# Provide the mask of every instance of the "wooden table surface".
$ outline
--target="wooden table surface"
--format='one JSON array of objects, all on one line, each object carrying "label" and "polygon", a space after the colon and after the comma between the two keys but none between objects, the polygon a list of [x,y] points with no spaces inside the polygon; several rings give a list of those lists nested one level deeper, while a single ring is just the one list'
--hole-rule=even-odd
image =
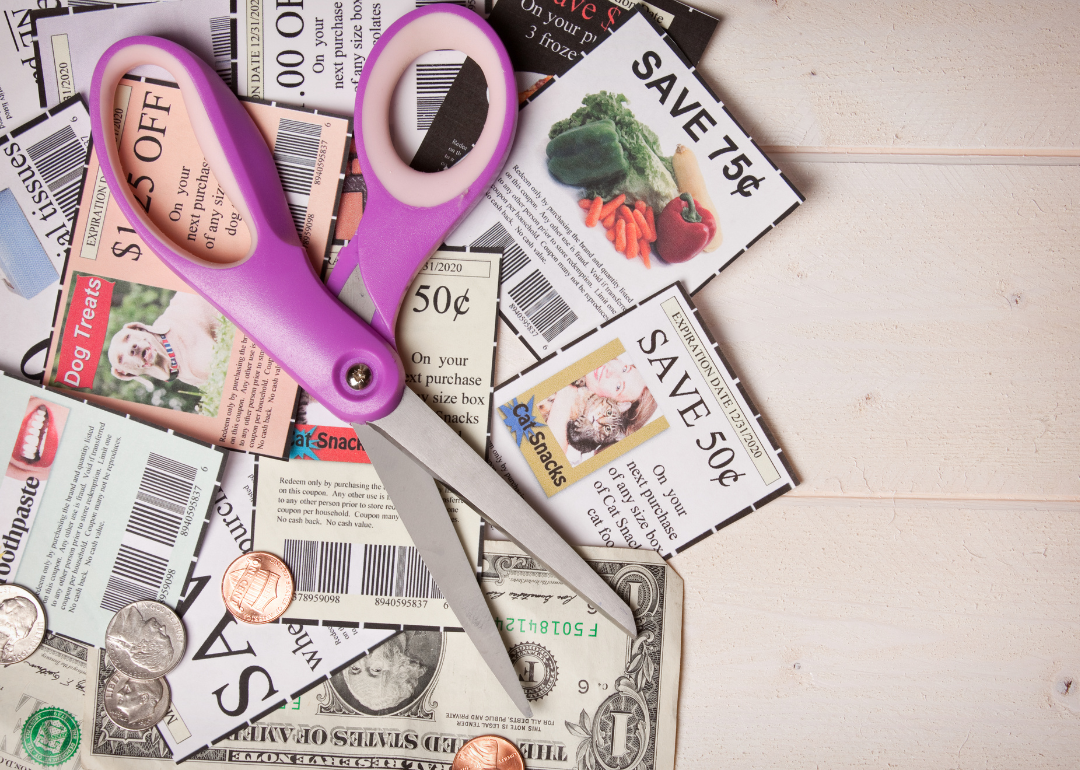
[{"label": "wooden table surface", "polygon": [[[702,73],[747,129],[808,198],[805,204],[695,297],[699,307],[789,456],[802,483],[796,490],[671,560],[686,585],[677,764],[679,768],[849,767],[978,768],[1080,767],[1080,157],[1080,3],[1043,0],[1035,3],[835,0],[690,0],[722,20],[701,64]],[[500,337],[499,380],[531,360],[505,327]]]}]

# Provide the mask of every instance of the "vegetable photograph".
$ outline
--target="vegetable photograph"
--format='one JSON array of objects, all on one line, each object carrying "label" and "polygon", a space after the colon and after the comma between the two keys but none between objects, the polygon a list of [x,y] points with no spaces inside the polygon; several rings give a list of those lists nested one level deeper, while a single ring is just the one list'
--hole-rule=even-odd
[{"label": "vegetable photograph", "polygon": [[684,263],[700,253],[716,250],[723,241],[716,210],[693,150],[678,144],[672,156],[665,155],[655,132],[636,118],[625,95],[603,91],[585,96],[582,105],[569,117],[551,125],[546,150],[548,171],[554,179],[567,186],[579,188],[581,207],[587,227],[603,226],[607,240],[628,260],[640,259],[647,269],[652,267],[652,254],[667,263]]}]

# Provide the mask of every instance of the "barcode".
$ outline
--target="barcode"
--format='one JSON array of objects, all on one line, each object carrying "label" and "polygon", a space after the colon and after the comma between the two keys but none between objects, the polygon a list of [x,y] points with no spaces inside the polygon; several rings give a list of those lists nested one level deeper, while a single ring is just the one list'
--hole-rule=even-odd
[{"label": "barcode", "polygon": [[321,139],[322,126],[317,123],[307,123],[281,117],[278,124],[277,136],[273,150],[273,156],[284,191],[300,195],[311,195],[313,180]]},{"label": "barcode", "polygon": [[[415,547],[388,545],[364,545],[362,554],[349,543],[285,539],[282,558],[291,571],[298,592],[342,594],[350,593],[368,596],[387,596],[417,598],[444,598]],[[362,556],[359,564],[353,564],[356,555]]]},{"label": "barcode", "polygon": [[298,234],[303,238],[304,230],[307,218],[308,208],[305,204],[300,203],[288,202],[288,206]]},{"label": "barcode", "polygon": [[169,559],[142,551],[126,544],[121,544],[100,607],[108,611],[116,612],[132,602],[157,598],[157,592],[163,582]]},{"label": "barcode", "polygon": [[70,126],[65,126],[28,148],[27,152],[49,190],[56,204],[61,210],[66,221],[72,222],[77,203],[87,148],[76,135]]},{"label": "barcode", "polygon": [[228,85],[233,86],[233,69],[232,62],[236,48],[236,22],[235,18],[228,16],[210,18],[211,42],[215,70]]},{"label": "barcode", "polygon": [[296,591],[310,593],[322,593],[345,594],[349,593],[349,581],[352,550],[352,545],[348,543],[311,541],[287,539],[284,542],[283,559],[293,576]]},{"label": "barcode", "polygon": [[368,595],[383,595],[418,598],[442,598],[441,592],[425,566],[416,548],[412,546],[364,545],[364,564],[361,594]]},{"label": "barcode", "polygon": [[194,467],[152,452],[147,460],[116,560],[114,564],[100,605],[102,609],[115,612],[134,601],[156,598],[166,575],[171,551],[176,542],[193,489],[197,471]]},{"label": "barcode", "polygon": [[508,292],[512,300],[545,339],[550,342],[579,318],[576,315],[539,270],[535,270]]},{"label": "barcode", "polygon": [[[539,270],[534,269],[527,277],[509,290],[509,296],[548,343],[579,319]],[[497,223],[469,244],[471,248],[499,248],[503,253],[500,283],[504,283],[532,263],[529,256],[502,224]]]},{"label": "barcode", "polygon": [[[463,64],[427,64],[419,63],[417,67],[417,81],[416,114],[418,131],[428,131]],[[418,2],[418,7],[422,4]]]},{"label": "barcode", "polygon": [[500,284],[504,283],[531,262],[526,253],[502,225],[497,223],[486,231],[470,244],[470,248],[495,248],[503,251]]}]

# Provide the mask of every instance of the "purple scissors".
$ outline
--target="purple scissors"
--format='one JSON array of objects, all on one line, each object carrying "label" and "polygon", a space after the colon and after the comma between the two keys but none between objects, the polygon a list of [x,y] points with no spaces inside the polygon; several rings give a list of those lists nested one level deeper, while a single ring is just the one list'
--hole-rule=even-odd
[{"label": "purple scissors", "polygon": [[[270,151],[248,113],[215,72],[186,48],[156,37],[131,37],[109,47],[96,66],[90,92],[92,132],[105,177],[120,207],[139,235],[168,266],[270,354],[296,381],[334,414],[352,424],[428,568],[467,633],[521,712],[532,713],[433,479],[442,482],[629,635],[637,635],[632,611],[603,579],[405,384],[394,334],[399,306],[419,267],[486,191],[506,161],[516,128],[517,105],[513,71],[504,47],[491,28],[474,13],[452,5],[431,5],[409,13],[387,29],[373,49],[358,84],[355,111],[356,145],[369,196],[357,234],[342,253],[331,283],[338,298],[315,276],[296,232]],[[248,253],[237,261],[218,265],[195,256],[162,232],[125,183],[112,126],[113,97],[122,75],[141,64],[156,64],[171,73],[181,89],[199,145],[221,186],[248,225],[252,240]],[[409,64],[424,52],[446,48],[448,41],[479,64],[488,83],[489,109],[482,132],[471,152],[450,169],[431,174],[413,170],[398,157],[389,134],[389,107],[394,88]]]}]

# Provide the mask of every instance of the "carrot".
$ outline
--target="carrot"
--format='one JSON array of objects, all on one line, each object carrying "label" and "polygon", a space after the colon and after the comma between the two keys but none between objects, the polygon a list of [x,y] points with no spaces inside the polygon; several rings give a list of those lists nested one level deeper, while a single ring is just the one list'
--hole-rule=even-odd
[{"label": "carrot", "polygon": [[614,242],[616,250],[621,253],[625,253],[627,246],[627,241],[626,224],[624,219],[619,219],[616,223],[614,229],[615,233]]},{"label": "carrot", "polygon": [[610,230],[614,226],[616,219],[616,213],[612,213],[602,220],[602,223],[605,228]]},{"label": "carrot", "polygon": [[651,269],[650,254],[650,248],[648,240],[642,238],[639,243],[641,256],[647,269]]},{"label": "carrot", "polygon": [[584,210],[589,210],[593,203],[593,199],[589,198],[583,198],[579,200],[579,206]]},{"label": "carrot", "polygon": [[634,209],[642,213],[644,213],[646,206],[645,202],[642,200],[637,200],[634,204]]},{"label": "carrot", "polygon": [[648,227],[648,223],[641,211],[635,209],[633,216],[639,233],[641,234],[642,238],[649,239],[651,233]]},{"label": "carrot", "polygon": [[606,236],[609,241],[614,242],[615,240],[615,228],[613,227],[606,230]]},{"label": "carrot", "polygon": [[585,223],[587,227],[594,227],[599,220],[600,211],[603,205],[602,197],[596,196],[593,200],[590,208],[586,217]]},{"label": "carrot", "polygon": [[626,221],[628,226],[634,224],[633,216],[632,216],[631,211],[627,206],[623,205],[618,210],[618,216]]},{"label": "carrot", "polygon": [[621,206],[626,198],[625,194],[620,194],[604,205],[600,213],[601,220],[605,218]]},{"label": "carrot", "polygon": [[627,259],[633,259],[637,257],[639,250],[639,238],[636,226],[632,223],[628,223],[626,230],[627,247],[625,253]]},{"label": "carrot", "polygon": [[656,242],[657,237],[653,207],[648,207],[645,213],[645,217],[648,227],[649,238],[650,242]]}]

